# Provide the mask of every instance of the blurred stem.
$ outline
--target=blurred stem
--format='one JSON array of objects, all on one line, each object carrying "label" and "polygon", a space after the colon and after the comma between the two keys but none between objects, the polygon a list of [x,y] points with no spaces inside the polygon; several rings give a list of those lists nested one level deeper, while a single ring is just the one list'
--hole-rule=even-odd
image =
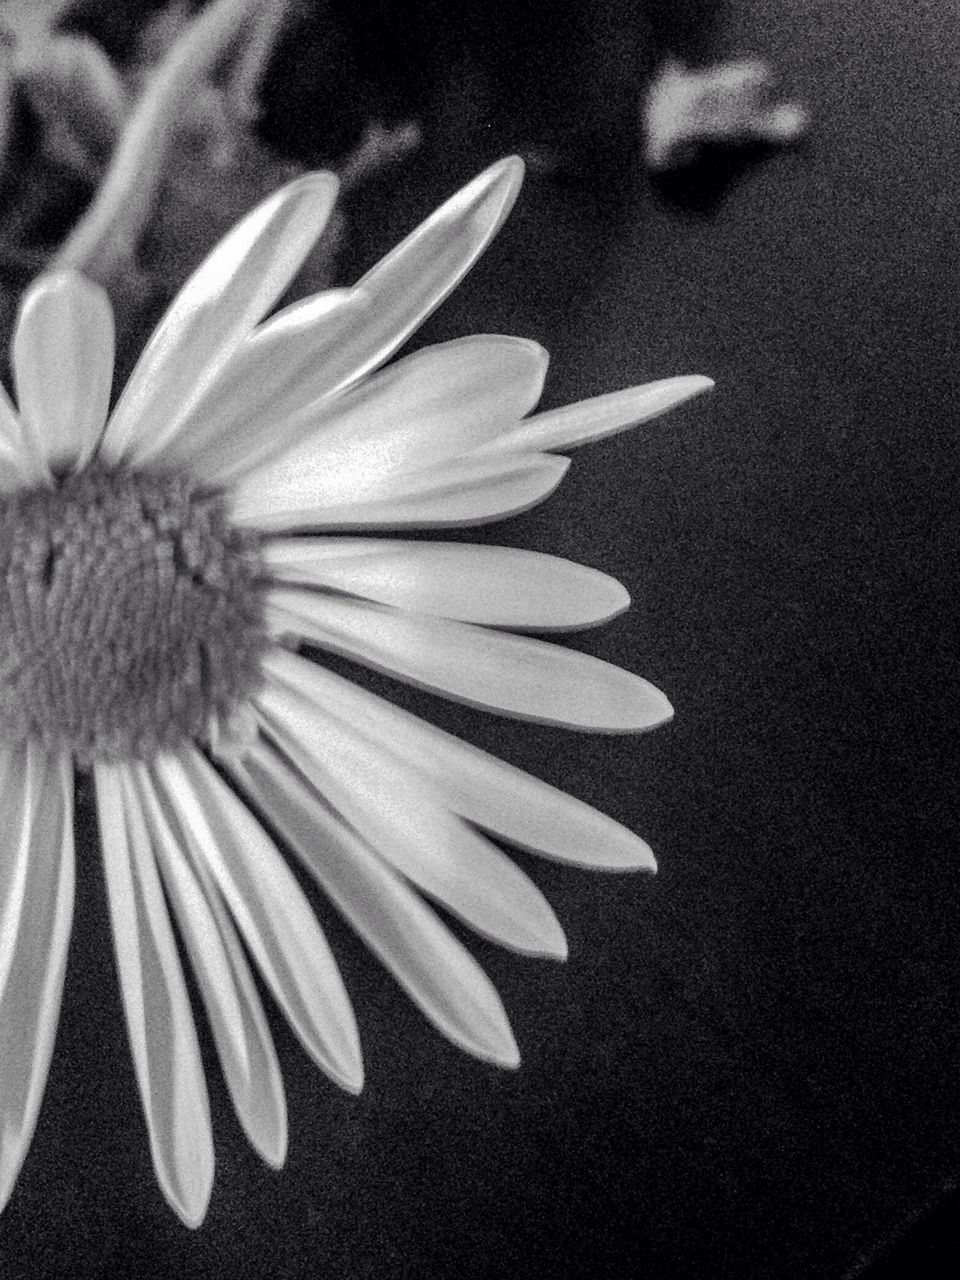
[{"label": "blurred stem", "polygon": [[422,139],[421,127],[415,122],[410,121],[388,128],[376,121],[369,124],[357,147],[339,170],[340,188],[343,194],[353,190],[374,175],[386,168],[401,161],[420,146]]},{"label": "blurred stem", "polygon": [[229,88],[229,97],[232,108],[240,118],[249,123],[255,122],[261,114],[259,91],[269,60],[291,8],[291,0],[262,0],[259,12],[244,48],[230,77]]},{"label": "blurred stem", "polygon": [[173,46],[130,115],[96,196],[57,254],[51,269],[71,267],[106,285],[135,258],[137,248],[153,211],[176,127],[196,91],[237,38],[242,28],[259,11],[263,0],[218,0],[199,14]]},{"label": "blurred stem", "polygon": [[22,46],[38,43],[47,38],[61,16],[69,7],[73,0],[6,0],[0,9],[0,24],[14,35],[16,43]]},{"label": "blurred stem", "polygon": [[8,50],[0,46],[0,173],[4,168],[11,132],[14,98],[15,79],[12,64],[12,58]]}]

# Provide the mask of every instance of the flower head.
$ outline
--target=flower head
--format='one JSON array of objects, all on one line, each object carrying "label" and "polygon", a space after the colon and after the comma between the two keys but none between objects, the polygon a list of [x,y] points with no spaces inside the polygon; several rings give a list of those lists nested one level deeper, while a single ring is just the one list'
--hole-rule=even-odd
[{"label": "flower head", "polygon": [[510,1067],[520,1060],[504,1009],[488,978],[427,902],[434,899],[484,936],[530,955],[565,956],[564,931],[540,892],[493,840],[584,866],[653,869],[651,850],[635,835],[582,803],[437,729],[297,652],[302,642],[447,696],[512,716],[607,732],[643,731],[672,714],[664,696],[638,677],[526,633],[588,627],[626,608],[627,592],[608,576],[548,555],[496,546],[385,537],[387,531],[490,522],[545,498],[570,464],[556,451],[643,421],[709,386],[707,378],[675,378],[533,416],[547,359],[536,343],[504,336],[466,337],[384,364],[475,261],[508,212],[522,179],[519,160],[504,160],[459,192],[351,288],[324,292],[269,316],[332,209],[337,184],[324,173],[296,180],[249,214],[206,259],[170,306],[111,413],[112,313],[105,294],[72,271],[40,277],[24,297],[12,351],[17,408],[0,391],[0,812],[8,841],[0,863],[0,1203],[9,1196],[33,1132],[54,1042],[72,914],[74,769],[92,769],[122,999],[156,1173],[167,1200],[190,1226],[204,1218],[214,1164],[206,1090],[171,914],[196,977],[229,1092],[249,1139],[269,1164],[282,1165],[287,1137],[283,1084],[247,954],[309,1053],[343,1089],[362,1088],[362,1058],[351,1003],[319,926],[265,823],[276,831],[439,1031],[474,1055]]}]

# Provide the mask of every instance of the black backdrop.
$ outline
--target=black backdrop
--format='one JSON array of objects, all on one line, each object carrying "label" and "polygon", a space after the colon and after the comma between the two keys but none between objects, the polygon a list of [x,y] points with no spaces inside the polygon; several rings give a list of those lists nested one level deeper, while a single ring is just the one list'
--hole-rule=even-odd
[{"label": "black backdrop", "polygon": [[[522,858],[555,906],[572,943],[567,966],[531,962],[471,941],[506,1000],[524,1060],[519,1074],[500,1073],[460,1055],[432,1033],[324,904],[314,899],[354,993],[369,1075],[361,1098],[337,1093],[275,1020],[292,1126],[288,1165],[279,1175],[262,1168],[243,1142],[207,1045],[218,1168],[207,1224],[187,1233],[165,1206],[153,1180],[121,1015],[91,823],[81,837],[78,909],[60,1035],[34,1145],[0,1229],[3,1276],[459,1277],[841,1277],[853,1275],[960,1178],[957,772],[944,747],[956,717],[957,442],[960,377],[957,359],[960,9],[930,0],[905,8],[886,0],[744,0],[730,17],[728,47],[768,54],[816,115],[807,145],[736,169],[718,156],[684,185],[529,180],[517,211],[479,268],[428,325],[423,342],[473,331],[510,331],[544,340],[553,353],[549,404],[681,371],[711,373],[717,391],[646,429],[583,451],[552,502],[481,536],[567,555],[620,576],[636,600],[629,615],[571,642],[649,677],[668,692],[678,712],[672,725],[642,739],[595,738],[509,723],[390,689],[401,701],[613,814],[651,839],[661,859],[657,878],[596,876]],[[439,145],[355,201],[354,268],[371,260],[493,154],[494,136],[454,149]]]}]

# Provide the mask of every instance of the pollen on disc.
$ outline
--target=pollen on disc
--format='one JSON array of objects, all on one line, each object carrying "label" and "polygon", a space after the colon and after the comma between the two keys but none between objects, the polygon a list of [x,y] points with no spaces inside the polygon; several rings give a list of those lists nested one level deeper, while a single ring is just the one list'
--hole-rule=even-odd
[{"label": "pollen on disc", "polygon": [[78,760],[144,758],[190,738],[203,740],[210,725],[225,721],[260,685],[260,659],[267,644],[255,540],[230,526],[216,497],[195,491],[185,477],[91,467],[52,486],[0,497],[0,742],[14,743],[29,739],[73,752]]}]

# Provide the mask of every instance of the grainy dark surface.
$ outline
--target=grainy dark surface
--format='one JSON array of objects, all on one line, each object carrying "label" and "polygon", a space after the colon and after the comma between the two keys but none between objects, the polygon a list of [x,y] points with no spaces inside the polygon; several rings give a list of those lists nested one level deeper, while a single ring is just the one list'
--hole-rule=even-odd
[{"label": "grainy dark surface", "polygon": [[[957,771],[945,748],[957,718],[956,633],[960,262],[957,91],[960,9],[931,0],[904,8],[884,0],[748,1],[734,6],[728,46],[769,55],[817,116],[807,146],[738,173],[700,215],[668,202],[641,179],[609,199],[603,187],[529,182],[516,213],[481,265],[417,340],[496,330],[537,337],[553,350],[550,404],[676,372],[710,372],[718,390],[648,429],[583,451],[552,502],[481,536],[571,556],[619,575],[636,599],[631,613],[571,643],[652,678],[675,702],[675,723],[643,739],[596,738],[508,723],[397,691],[400,700],[612,813],[650,838],[661,858],[658,878],[600,877],[522,858],[569,930],[571,959],[561,968],[470,943],[504,994],[525,1062],[518,1074],[499,1073],[462,1056],[435,1036],[326,907],[315,899],[356,1001],[369,1083],[359,1099],[336,1092],[275,1020],[292,1126],[287,1168],[269,1173],[246,1147],[208,1051],[218,1165],[209,1218],[196,1234],[179,1226],[154,1185],[119,1003],[91,824],[81,841],[78,909],[60,1035],[33,1149],[0,1227],[0,1269],[5,1276],[407,1277],[736,1277],[741,1280],[849,1278],[886,1250],[883,1277],[926,1274],[922,1247],[898,1272],[895,1242],[960,1174]],[[362,266],[487,158],[482,139],[468,159],[432,154],[364,196],[354,256]]]}]

